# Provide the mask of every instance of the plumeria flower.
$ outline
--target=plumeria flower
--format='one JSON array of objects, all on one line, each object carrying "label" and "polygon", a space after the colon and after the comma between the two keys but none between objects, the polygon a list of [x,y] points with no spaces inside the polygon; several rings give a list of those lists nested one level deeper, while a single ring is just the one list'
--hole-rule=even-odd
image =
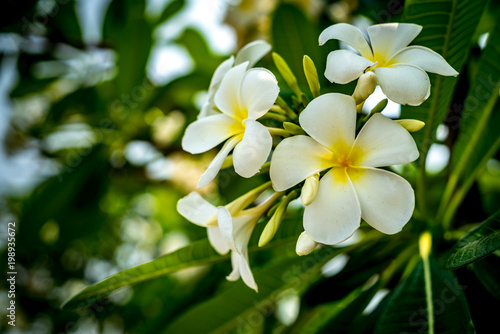
[{"label": "plumeria flower", "polygon": [[201,109],[198,118],[200,118],[220,113],[215,107],[214,96],[225,74],[234,66],[247,62],[247,69],[251,68],[271,50],[270,44],[261,40],[256,40],[245,45],[236,55],[236,57],[232,56],[221,64],[219,66],[215,71],[210,83],[207,101]]},{"label": "plumeria flower", "polygon": [[417,159],[419,154],[413,138],[402,126],[380,114],[376,114],[370,118],[355,139],[356,121],[356,107],[353,97],[335,93],[329,93],[316,98],[304,109],[299,118],[300,125],[309,136],[301,135],[284,139],[277,147],[271,160],[270,175],[275,190],[282,191],[294,186],[309,177],[319,172],[329,169],[320,179],[316,196],[305,209],[303,220],[305,233],[316,242],[329,245],[336,244],[349,238],[360,225],[361,217],[373,227],[386,234],[398,233],[411,217],[414,209],[414,193],[409,183],[400,176],[376,167],[408,163]]},{"label": "plumeria flower", "polygon": [[215,104],[221,113],[200,118],[188,126],[182,140],[182,146],[184,150],[193,154],[205,152],[227,140],[198,182],[199,189],[208,184],[215,178],[225,159],[234,147],[233,158],[233,163],[236,173],[247,178],[255,175],[268,158],[272,145],[272,137],[267,128],[256,120],[262,116],[272,107],[279,93],[279,88],[275,76],[268,70],[261,68],[254,68],[247,71],[248,61],[229,69],[221,81],[214,98]]},{"label": "plumeria flower", "polygon": [[[256,291],[258,290],[257,286],[250,268],[248,254],[248,244],[254,228],[259,219],[269,208],[283,193],[275,193],[264,202],[252,208],[245,210],[240,210],[234,214],[230,213],[228,206],[215,207],[204,199],[197,192],[193,192],[178,201],[177,208],[178,212],[191,222],[200,226],[206,227],[209,241],[216,251],[223,255],[231,251],[231,261],[233,270],[227,278],[229,281],[235,281],[241,277],[245,284]],[[216,216],[216,220],[212,219]]]},{"label": "plumeria flower", "polygon": [[407,46],[420,32],[423,28],[417,24],[395,23],[381,24],[368,27],[368,34],[371,41],[367,41],[360,31],[354,26],[342,23],[330,26],[319,35],[319,42],[321,46],[331,39],[336,39],[344,42],[354,48],[360,54],[358,55],[348,50],[335,50],[328,55],[325,73],[326,78],[332,82],[343,84],[348,83],[358,78],[367,71],[372,71],[377,75],[379,85],[388,98],[399,104],[419,105],[430,96],[430,81],[426,72],[435,73],[446,76],[457,76],[458,72],[453,69],[441,55],[428,48],[420,46]]}]

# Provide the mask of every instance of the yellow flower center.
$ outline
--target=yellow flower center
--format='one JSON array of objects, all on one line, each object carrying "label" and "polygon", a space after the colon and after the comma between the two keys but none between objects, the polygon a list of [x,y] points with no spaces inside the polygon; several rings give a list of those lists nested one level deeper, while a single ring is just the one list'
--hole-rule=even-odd
[{"label": "yellow flower center", "polygon": [[333,172],[335,176],[335,180],[342,182],[348,182],[348,175],[351,180],[358,178],[363,171],[359,168],[359,163],[362,161],[363,153],[358,147],[350,147],[343,143],[336,146],[332,158]]}]

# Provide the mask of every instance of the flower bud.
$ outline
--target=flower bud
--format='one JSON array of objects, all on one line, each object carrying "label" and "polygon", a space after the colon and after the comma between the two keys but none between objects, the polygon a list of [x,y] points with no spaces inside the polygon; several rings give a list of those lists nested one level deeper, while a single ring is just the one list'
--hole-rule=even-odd
[{"label": "flower bud", "polygon": [[283,126],[285,130],[294,135],[304,135],[306,134],[302,128],[298,125],[294,123],[288,122],[283,122]]},{"label": "flower bud", "polygon": [[300,97],[301,93],[300,89],[298,85],[297,80],[295,76],[292,72],[285,60],[278,54],[274,52],[273,51],[272,56],[273,60],[278,70],[288,85],[297,96]]},{"label": "flower bud", "polygon": [[318,243],[313,240],[308,234],[307,236],[306,231],[302,232],[298,239],[296,246],[296,253],[300,256],[307,255],[314,251],[318,245]]},{"label": "flower bud", "polygon": [[396,122],[400,124],[403,127],[409,132],[414,132],[418,131],[424,127],[425,125],[425,123],[419,120],[411,119],[402,119],[400,120],[396,120]]},{"label": "flower bud", "polygon": [[298,197],[298,193],[296,189],[287,195],[280,203],[269,221],[266,225],[259,239],[258,246],[261,247],[265,246],[268,242],[272,240],[278,229],[285,215],[288,206],[291,201]]},{"label": "flower bud", "polygon": [[354,92],[352,96],[355,100],[357,105],[358,105],[365,101],[374,91],[378,82],[376,74],[372,71],[369,71],[360,76],[358,80],[357,85]]},{"label": "flower bud", "polygon": [[317,193],[319,185],[319,173],[317,173],[307,178],[302,189],[301,196],[301,200],[304,206],[307,206],[312,203]]},{"label": "flower bud", "polygon": [[427,231],[420,236],[419,241],[419,248],[420,254],[423,259],[427,259],[429,256],[432,246],[432,235]]},{"label": "flower bud", "polygon": [[303,60],[303,65],[305,76],[312,94],[314,98],[318,97],[320,94],[320,84],[318,78],[317,70],[314,63],[311,58],[306,55],[304,55]]}]

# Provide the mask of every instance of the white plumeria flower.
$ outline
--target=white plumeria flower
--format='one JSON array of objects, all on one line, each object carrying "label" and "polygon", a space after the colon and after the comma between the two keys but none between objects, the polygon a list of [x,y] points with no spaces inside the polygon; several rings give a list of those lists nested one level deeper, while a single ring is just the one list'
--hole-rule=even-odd
[{"label": "white plumeria flower", "polygon": [[428,48],[420,46],[407,46],[420,32],[423,28],[417,24],[392,23],[375,25],[368,27],[369,43],[356,27],[345,23],[339,23],[329,27],[322,32],[319,37],[320,46],[332,39],[336,39],[344,42],[354,48],[360,54],[358,55],[348,50],[335,50],[328,55],[325,73],[325,77],[332,82],[343,84],[348,83],[358,78],[367,71],[372,71],[377,75],[379,85],[388,98],[396,103],[416,106],[424,102],[430,96],[430,82],[426,71],[446,76],[457,76],[458,72],[453,69],[441,55]]},{"label": "white plumeria flower", "polygon": [[239,51],[236,55],[236,57],[232,56],[219,65],[215,71],[210,83],[208,94],[207,101],[201,109],[198,118],[200,118],[220,113],[215,108],[215,104],[214,100],[215,94],[225,74],[234,66],[247,62],[247,69],[251,68],[271,50],[271,45],[263,40],[257,40],[247,44],[242,48]]},{"label": "white plumeria flower", "polygon": [[228,139],[200,179],[198,183],[199,188],[205,186],[214,179],[228,154],[234,147],[233,158],[233,163],[236,173],[247,178],[255,175],[266,161],[272,148],[272,137],[267,128],[256,120],[262,116],[272,107],[279,93],[279,88],[275,76],[268,70],[261,68],[254,68],[247,71],[248,63],[246,62],[232,68],[225,74],[215,95],[214,101],[221,113],[200,118],[188,126],[182,140],[182,146],[184,150],[193,154],[205,152],[213,148]]},{"label": "white plumeria flower", "polygon": [[355,138],[356,122],[356,108],[354,99],[350,96],[330,92],[313,100],[300,115],[299,120],[301,126],[310,137],[302,135],[286,138],[277,146],[271,161],[270,174],[274,189],[280,191],[290,188],[312,175],[327,169],[331,169],[320,179],[318,193],[311,203],[305,208],[303,222],[306,233],[316,242],[329,245],[336,244],[349,238],[359,227],[361,218],[373,227],[386,234],[398,233],[411,217],[414,209],[414,193],[409,183],[400,176],[375,167],[409,163],[417,158],[419,154],[413,138],[402,126],[380,114],[373,115]]},{"label": "white plumeria flower", "polygon": [[[258,220],[282,193],[276,193],[269,197],[269,199],[257,206],[246,210],[241,210],[233,215],[229,212],[228,208],[222,206],[217,208],[205,200],[197,192],[193,192],[178,201],[177,208],[178,212],[191,222],[203,227],[206,227],[209,241],[216,251],[222,255],[227,254],[231,249],[231,261],[233,269],[227,279],[231,281],[235,281],[241,277],[245,284],[256,291],[258,290],[249,264],[248,251],[248,245],[251,235]],[[217,215],[217,224],[211,227],[210,222]]]}]

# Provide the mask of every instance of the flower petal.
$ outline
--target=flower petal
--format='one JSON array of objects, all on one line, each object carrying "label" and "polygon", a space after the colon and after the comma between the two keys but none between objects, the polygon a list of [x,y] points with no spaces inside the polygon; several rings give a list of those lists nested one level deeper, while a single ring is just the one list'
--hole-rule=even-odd
[{"label": "flower petal", "polygon": [[260,168],[266,161],[271,151],[272,145],[272,138],[267,128],[263,125],[256,121],[250,119],[244,121],[245,125],[245,131],[242,141],[236,145],[233,154],[233,163],[236,173],[243,177],[249,178],[259,172]]},{"label": "flower petal", "polygon": [[241,91],[240,95],[241,97],[240,105],[243,110],[248,110],[248,118],[254,120],[264,115],[272,107],[278,96],[279,90],[277,81],[274,75],[266,69],[260,68],[255,68],[247,71],[243,79],[241,86]]},{"label": "flower petal", "polygon": [[240,94],[242,82],[245,75],[248,63],[245,62],[230,69],[227,72],[223,77],[219,87],[216,92],[214,97],[215,105],[224,113],[234,118],[240,118],[241,108],[240,102],[241,98]]},{"label": "flower petal", "polygon": [[230,249],[229,246],[226,241],[222,236],[222,235],[218,226],[207,226],[207,232],[209,241],[212,246],[219,254],[223,255],[228,253]]},{"label": "flower petal", "polygon": [[231,242],[234,246],[233,250],[243,255],[247,251],[249,241],[254,228],[260,216],[258,215],[246,214],[243,210],[243,212],[234,216],[232,220],[233,227],[232,230],[232,237]]},{"label": "flower petal", "polygon": [[233,252],[236,251],[233,235],[233,221],[232,217],[227,208],[221,206],[217,208],[217,215],[218,225],[221,236],[226,242],[228,246]]},{"label": "flower petal", "polygon": [[182,149],[192,154],[196,154],[208,151],[235,134],[243,132],[243,128],[240,123],[224,114],[218,114],[201,118],[195,121],[188,126],[182,139]]},{"label": "flower petal", "polygon": [[414,208],[414,191],[408,182],[403,178],[393,173],[378,169],[372,168],[354,168],[349,170],[349,176],[351,179],[360,203],[362,212],[362,218],[369,224],[381,232],[388,234],[393,234],[399,232],[412,216]]},{"label": "flower petal", "polygon": [[430,82],[427,73],[418,67],[407,64],[402,64],[400,65],[394,65],[389,68],[386,67],[376,68],[372,71],[376,73],[380,87],[390,100],[400,104],[407,104],[413,106],[417,106],[423,103],[430,95]]},{"label": "flower petal", "polygon": [[360,225],[361,215],[361,209],[354,189],[343,168],[334,168],[327,173],[320,181],[320,183],[317,196],[310,205],[305,208],[303,222],[306,233],[316,242],[331,245],[344,241],[352,235]]},{"label": "flower petal", "polygon": [[352,25],[344,23],[340,23],[331,26],[327,28],[320,34],[319,39],[319,44],[322,45],[331,39],[335,39],[340,40],[350,45],[364,57],[372,60],[373,56],[372,51],[367,41],[359,29]]},{"label": "flower petal", "polygon": [[310,136],[323,145],[330,149],[341,144],[351,146],[354,141],[356,121],[356,107],[354,99],[350,96],[337,93],[330,93],[319,96],[310,102],[300,115],[299,120],[301,126]]},{"label": "flower petal", "polygon": [[214,94],[220,83],[225,75],[233,66],[234,63],[235,65],[235,60],[234,56],[231,56],[231,57],[220,64],[215,71],[212,77],[209,88],[209,94],[212,95]]},{"label": "flower petal", "polygon": [[348,83],[356,79],[363,74],[366,69],[375,64],[366,58],[359,56],[348,50],[335,50],[337,51],[330,52],[327,58],[327,63],[325,71],[325,77],[331,82],[342,84]]},{"label": "flower petal", "polygon": [[201,176],[198,182],[197,188],[201,188],[209,184],[215,177],[219,171],[227,156],[237,143],[241,142],[242,136],[240,135],[232,138],[226,142],[218,153],[214,158],[210,164],[205,172]]},{"label": "flower petal", "polygon": [[241,255],[236,252],[232,251],[231,254],[231,256],[232,272],[225,278],[230,281],[235,281],[239,279],[240,277],[239,259]]},{"label": "flower petal", "polygon": [[400,63],[405,64],[410,64],[418,67],[427,72],[435,73],[446,76],[457,76],[459,73],[449,65],[445,59],[439,54],[428,48],[420,46],[410,46],[401,50],[392,57],[390,61],[396,64]]},{"label": "flower petal", "polygon": [[378,167],[408,163],[417,159],[419,155],[418,149],[412,136],[400,125],[396,122],[380,114],[374,114],[361,130],[357,137],[353,148],[353,152],[360,151],[361,155],[357,165],[365,167]]},{"label": "flower petal", "polygon": [[177,203],[177,211],[188,220],[193,223],[204,227],[206,226],[206,222],[216,214],[217,214],[217,208],[204,199],[198,192],[192,192],[184,197],[180,199]]},{"label": "flower petal", "polygon": [[244,254],[238,255],[239,265],[239,271],[242,279],[247,286],[253,289],[257,292],[258,292],[258,288],[249,265],[248,252],[249,251],[245,251]]},{"label": "flower petal", "polygon": [[333,155],[331,152],[313,139],[307,136],[300,135],[284,139],[276,148],[271,159],[270,176],[273,186],[276,191],[283,191],[293,186],[306,179],[306,178],[331,166],[329,158]]},{"label": "flower petal", "polygon": [[389,23],[385,24],[380,24],[371,26],[367,29],[373,51],[375,58],[379,57],[382,59],[387,60],[397,52],[405,47],[419,34],[422,29],[422,26],[414,24],[404,23]]},{"label": "flower petal", "polygon": [[247,44],[238,51],[235,61],[235,65],[238,65],[247,61],[248,61],[248,68],[251,68],[271,50],[271,45],[263,40],[256,40]]}]

